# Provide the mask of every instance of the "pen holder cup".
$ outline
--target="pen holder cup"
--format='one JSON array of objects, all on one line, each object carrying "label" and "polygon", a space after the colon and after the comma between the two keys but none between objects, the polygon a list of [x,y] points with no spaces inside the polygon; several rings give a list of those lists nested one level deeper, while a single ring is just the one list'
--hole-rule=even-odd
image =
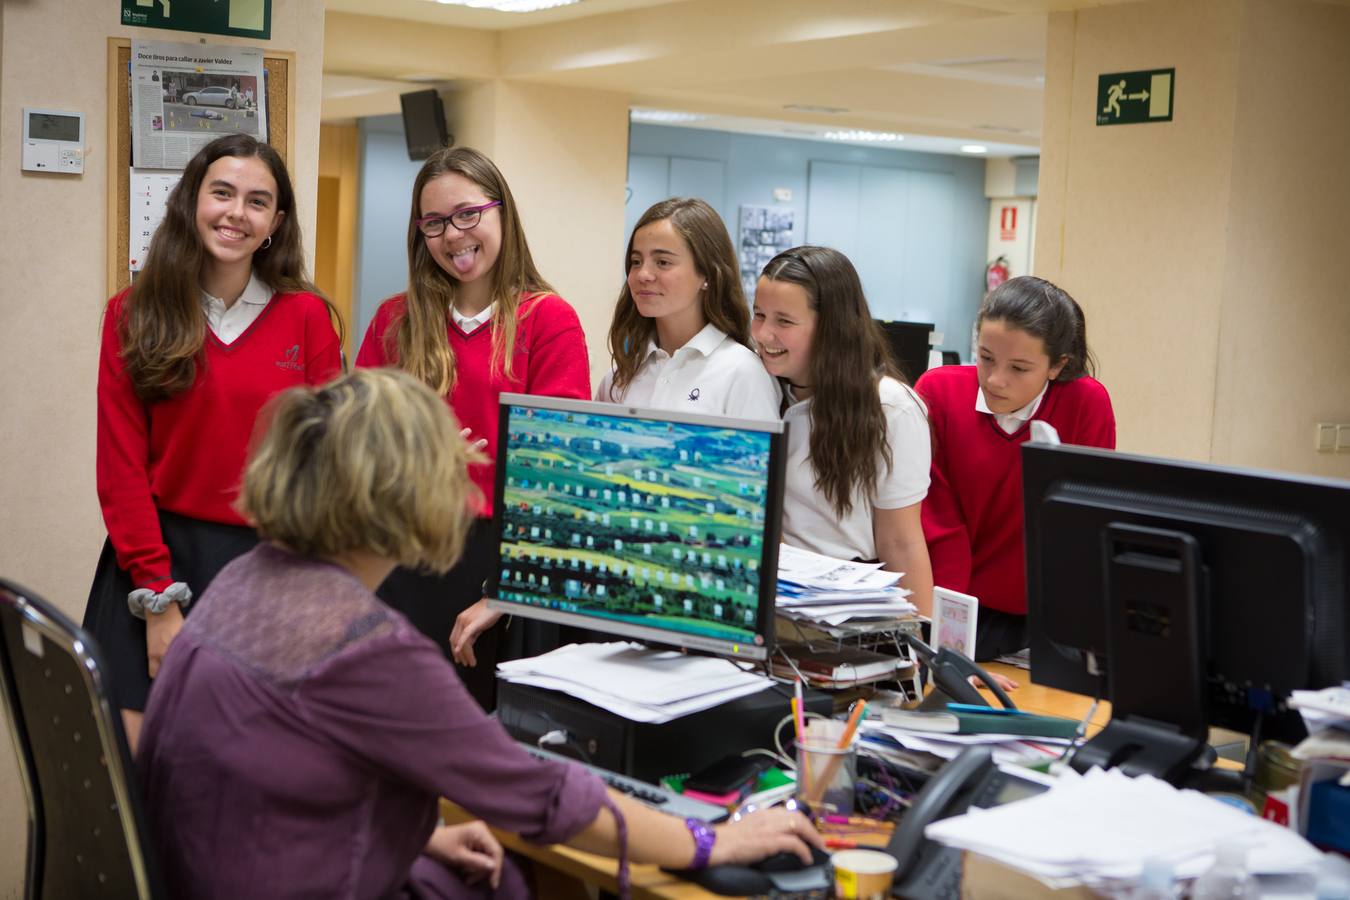
[{"label": "pen holder cup", "polygon": [[850,814],[854,808],[854,790],[856,775],[856,752],[852,743],[843,748],[837,747],[837,740],[808,737],[797,740],[797,799],[807,804],[816,813]]}]

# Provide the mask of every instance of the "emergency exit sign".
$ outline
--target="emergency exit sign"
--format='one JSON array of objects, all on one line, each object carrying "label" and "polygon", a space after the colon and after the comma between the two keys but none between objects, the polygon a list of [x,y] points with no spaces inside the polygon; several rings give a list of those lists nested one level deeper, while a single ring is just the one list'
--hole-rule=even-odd
[{"label": "emergency exit sign", "polygon": [[1096,121],[1097,126],[1171,121],[1175,80],[1175,68],[1099,75],[1097,98]]}]

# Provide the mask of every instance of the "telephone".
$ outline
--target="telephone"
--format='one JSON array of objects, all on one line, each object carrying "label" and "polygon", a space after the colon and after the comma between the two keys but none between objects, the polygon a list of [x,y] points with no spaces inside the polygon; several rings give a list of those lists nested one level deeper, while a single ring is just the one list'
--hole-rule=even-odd
[{"label": "telephone", "polygon": [[929,823],[963,813],[971,807],[987,808],[1038,794],[1047,789],[1044,784],[1004,772],[994,762],[988,747],[975,746],[967,749],[932,776],[915,797],[896,829],[887,850],[899,863],[892,892],[893,896],[923,900],[954,900],[960,896],[961,851],[925,840],[924,829]]},{"label": "telephone", "polygon": [[960,652],[946,647],[935,650],[915,635],[905,634],[903,638],[915,652],[921,662],[931,670],[933,689],[919,706],[921,710],[944,710],[948,702],[956,702],[980,706],[990,706],[967,679],[974,676],[986,686],[1005,709],[1016,709],[1015,704],[995,681],[982,667]]}]

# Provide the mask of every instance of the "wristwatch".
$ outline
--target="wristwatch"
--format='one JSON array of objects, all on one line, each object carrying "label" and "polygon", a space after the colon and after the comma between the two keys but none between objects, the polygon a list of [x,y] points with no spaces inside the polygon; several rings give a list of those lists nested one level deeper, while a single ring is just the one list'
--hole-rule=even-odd
[{"label": "wristwatch", "polygon": [[716,832],[706,821],[691,817],[685,819],[685,824],[695,841],[695,853],[692,861],[688,867],[691,870],[700,870],[707,867],[716,838]]}]

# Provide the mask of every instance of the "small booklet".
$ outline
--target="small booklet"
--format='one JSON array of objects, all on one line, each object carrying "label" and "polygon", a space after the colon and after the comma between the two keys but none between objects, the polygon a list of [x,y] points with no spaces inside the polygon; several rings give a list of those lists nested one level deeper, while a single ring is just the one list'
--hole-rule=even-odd
[{"label": "small booklet", "polygon": [[[809,678],[835,682],[862,682],[881,679],[891,675],[906,662],[894,656],[853,647],[842,647],[823,650],[809,650],[805,648],[784,648],[784,652],[794,661],[801,673]],[[775,674],[791,677],[795,675],[790,666],[780,660],[775,659],[773,666]]]}]

